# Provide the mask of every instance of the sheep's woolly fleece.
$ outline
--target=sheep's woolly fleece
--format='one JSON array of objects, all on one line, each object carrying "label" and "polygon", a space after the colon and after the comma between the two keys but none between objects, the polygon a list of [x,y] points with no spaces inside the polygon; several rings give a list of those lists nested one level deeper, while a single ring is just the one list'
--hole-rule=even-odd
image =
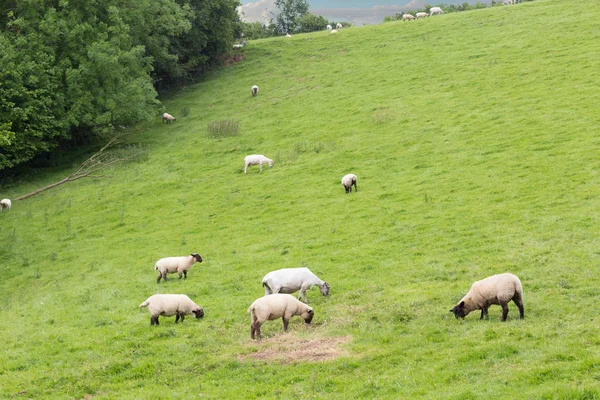
[{"label": "sheep's woolly fleece", "polygon": [[300,339],[291,334],[283,333],[274,337],[247,345],[253,352],[239,357],[240,361],[253,360],[273,362],[284,364],[290,364],[306,362],[315,362],[333,360],[343,356],[348,356],[348,351],[340,346],[350,343],[352,338],[350,335],[341,337],[332,337],[308,339]]}]

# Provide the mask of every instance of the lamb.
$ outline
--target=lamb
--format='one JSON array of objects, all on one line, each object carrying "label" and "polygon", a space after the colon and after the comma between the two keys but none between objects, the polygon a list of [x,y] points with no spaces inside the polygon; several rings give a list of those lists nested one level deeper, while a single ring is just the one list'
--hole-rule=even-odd
[{"label": "lamb", "polygon": [[429,16],[430,15],[425,12],[419,12],[415,14],[416,18],[424,18]]},{"label": "lamb", "polygon": [[10,199],[2,199],[0,202],[0,212],[1,212],[5,209],[10,210],[11,208],[11,204],[12,204]]},{"label": "lamb", "polygon": [[314,317],[314,312],[313,308],[301,302],[289,294],[273,294],[273,295],[262,297],[253,302],[247,312],[251,313],[251,338],[255,340],[255,333],[257,339],[261,340],[261,326],[268,320],[273,320],[281,317],[283,321],[284,332],[288,330],[289,321],[292,317],[297,315],[302,317],[308,325]]},{"label": "lamb", "polygon": [[251,89],[252,96],[254,97],[258,94],[259,90],[259,87],[257,85],[253,85]]},{"label": "lamb", "polygon": [[307,268],[302,268],[285,268],[270,272],[263,277],[262,284],[265,289],[265,296],[273,294],[282,293],[290,294],[299,290],[299,301],[304,293],[304,302],[308,304],[307,297],[307,290],[309,290],[314,286],[319,287],[322,295],[329,296],[330,287],[328,283],[319,278]]},{"label": "lamb", "polygon": [[157,294],[150,297],[138,306],[141,308],[147,306],[151,314],[151,326],[159,325],[159,316],[171,316],[176,315],[175,323],[178,323],[180,318],[182,323],[183,323],[185,316],[194,314],[197,319],[198,319],[204,316],[204,310],[190,299],[187,295],[179,294]]},{"label": "lamb", "polygon": [[402,18],[404,21],[409,20],[413,20],[416,18],[413,15],[409,14],[404,14],[403,13]]},{"label": "lamb", "polygon": [[247,170],[248,166],[253,165],[260,165],[260,171],[258,172],[262,172],[262,165],[268,163],[271,168],[274,162],[274,161],[268,158],[263,155],[249,155],[244,158],[245,166],[244,170],[244,174],[247,174]]},{"label": "lamb", "polygon": [[327,30],[331,31],[333,29],[331,25],[328,24],[326,27]]},{"label": "lamb", "polygon": [[443,14],[443,10],[439,7],[431,7],[429,16],[431,16],[435,14]]},{"label": "lamb", "polygon": [[352,190],[352,186],[354,186],[356,192],[357,190],[357,179],[356,175],[352,174],[347,174],[342,178],[341,182],[343,186],[345,189],[346,194],[350,193]]},{"label": "lamb", "polygon": [[336,29],[341,29],[343,27],[341,23],[337,23],[336,25]]},{"label": "lamb", "polygon": [[509,273],[494,275],[474,283],[469,291],[454,308],[449,311],[454,313],[456,318],[463,318],[472,311],[482,309],[480,319],[488,316],[488,307],[493,304],[499,304],[502,308],[502,321],[506,321],[508,313],[508,302],[513,301],[519,309],[521,319],[524,319],[523,296],[523,292],[521,283],[518,277]]},{"label": "lamb", "polygon": [[193,253],[188,256],[162,258],[157,261],[154,269],[158,271],[157,285],[161,279],[167,280],[167,273],[178,273],[180,280],[184,275],[184,279],[187,279],[187,272],[195,262],[202,263],[202,258],[198,253]]},{"label": "lamb", "polygon": [[164,122],[170,123],[172,121],[176,121],[176,118],[175,118],[171,115],[165,112],[162,117]]}]

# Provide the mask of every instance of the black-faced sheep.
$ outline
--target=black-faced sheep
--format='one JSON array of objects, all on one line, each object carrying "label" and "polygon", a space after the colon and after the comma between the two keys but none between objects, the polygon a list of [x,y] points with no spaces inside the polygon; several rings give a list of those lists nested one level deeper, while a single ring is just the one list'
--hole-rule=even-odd
[{"label": "black-faced sheep", "polygon": [[494,275],[474,283],[469,291],[461,300],[450,312],[453,312],[456,318],[463,318],[471,312],[480,309],[481,311],[481,319],[488,316],[488,307],[494,304],[502,306],[502,321],[506,321],[508,313],[508,302],[513,301],[519,309],[521,319],[524,319],[523,294],[522,286],[518,277],[508,272],[503,274]]},{"label": "black-faced sheep", "polygon": [[244,158],[245,165],[244,170],[244,174],[247,174],[247,170],[248,166],[255,165],[260,165],[260,171],[258,172],[262,172],[262,165],[264,164],[268,164],[271,168],[274,162],[274,161],[268,158],[263,155],[249,155]]},{"label": "black-faced sheep", "polygon": [[342,27],[343,27],[341,23],[337,23],[336,25],[336,29],[342,29]]},{"label": "black-faced sheep", "polygon": [[259,91],[259,87],[257,85],[253,85],[251,89],[251,93],[254,98],[258,93]]},{"label": "black-faced sheep", "polygon": [[247,310],[251,315],[251,338],[254,339],[256,334],[257,339],[261,340],[261,326],[268,320],[272,320],[282,318],[283,322],[284,331],[288,330],[289,321],[292,317],[297,315],[302,317],[308,325],[312,320],[314,315],[313,308],[301,302],[289,294],[274,294],[256,299]]},{"label": "black-faced sheep", "polygon": [[175,118],[171,115],[167,113],[163,113],[162,117],[163,121],[169,123],[173,121],[176,121],[176,118]]},{"label": "black-faced sheep", "polygon": [[10,199],[2,199],[0,202],[0,212],[1,212],[6,209],[6,210],[10,210],[11,208],[11,204],[12,204]]},{"label": "black-faced sheep", "polygon": [[285,268],[270,272],[263,277],[262,284],[265,290],[265,296],[280,293],[290,294],[299,290],[298,300],[300,300],[303,294],[305,303],[307,303],[307,291],[314,286],[319,287],[322,295],[329,296],[330,287],[328,283],[319,278],[306,267],[301,268]]},{"label": "black-faced sheep", "polygon": [[167,273],[178,273],[180,280],[184,275],[184,279],[187,279],[187,272],[195,262],[202,263],[202,258],[198,253],[193,253],[188,256],[162,258],[157,261],[154,268],[158,273],[157,283],[159,283],[161,279],[167,280]]},{"label": "black-faced sheep", "polygon": [[179,321],[180,318],[182,323],[186,315],[194,315],[197,319],[204,316],[204,310],[190,299],[187,295],[179,294],[157,294],[150,297],[138,306],[141,308],[147,306],[151,315],[151,326],[155,325],[159,325],[159,316],[171,316],[176,315],[175,324]]},{"label": "black-faced sheep", "polygon": [[357,179],[356,175],[352,174],[347,174],[342,178],[341,183],[344,188],[346,193],[350,193],[352,190],[352,186],[354,186],[356,192],[357,190]]}]

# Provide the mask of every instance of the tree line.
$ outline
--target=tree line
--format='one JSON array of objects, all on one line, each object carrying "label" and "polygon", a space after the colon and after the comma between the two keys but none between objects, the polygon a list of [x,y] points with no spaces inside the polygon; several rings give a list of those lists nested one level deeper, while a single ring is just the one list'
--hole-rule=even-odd
[{"label": "tree line", "polygon": [[235,38],[240,37],[242,25],[236,9],[241,4],[236,0],[0,0],[0,171],[12,168],[56,148],[60,143],[89,141],[93,138],[111,133],[120,126],[126,126],[155,116],[159,107],[158,92],[181,85],[209,69],[222,55],[230,52]]}]

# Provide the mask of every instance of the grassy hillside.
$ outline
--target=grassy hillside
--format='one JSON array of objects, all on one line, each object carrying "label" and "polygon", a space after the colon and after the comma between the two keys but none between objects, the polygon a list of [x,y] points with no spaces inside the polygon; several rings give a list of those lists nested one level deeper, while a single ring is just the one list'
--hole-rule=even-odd
[{"label": "grassy hillside", "polygon": [[[148,151],[143,158],[109,170],[109,178],[71,183],[14,204],[10,212],[0,214],[0,342],[0,398],[186,399],[191,398],[533,398],[590,399],[600,397],[600,250],[600,138],[599,134],[600,3],[586,0],[540,0],[532,3],[444,15],[424,20],[345,29],[333,36],[325,32],[251,42],[244,50],[245,61],[217,70],[206,80],[164,102],[178,121],[169,125],[155,122],[131,128],[130,142]],[[331,284],[331,295],[323,298],[315,288],[308,295],[316,315],[310,327],[294,318],[286,335],[279,320],[264,324],[262,343],[251,342],[247,306],[264,293],[259,282],[270,269],[306,266]],[[491,306],[489,320],[480,321],[478,311],[458,321],[449,311],[477,279],[507,270],[520,276],[525,292],[525,320],[511,302],[508,322],[500,322],[501,307]],[[161,317],[161,326],[150,328],[148,311],[137,306],[153,293],[185,293],[205,307],[206,318],[174,325],[174,318]],[[153,265],[158,258],[199,252],[206,260],[193,266],[186,281],[174,279],[157,285]],[[0,197],[12,198],[62,178],[71,165],[41,173],[2,189]],[[214,139],[207,134],[208,122],[228,119],[239,121],[240,135]],[[276,159],[273,168],[243,174],[243,157],[254,152]],[[346,195],[339,181],[349,171],[358,175],[358,192]],[[253,83],[261,88],[256,99],[249,94]]]}]

